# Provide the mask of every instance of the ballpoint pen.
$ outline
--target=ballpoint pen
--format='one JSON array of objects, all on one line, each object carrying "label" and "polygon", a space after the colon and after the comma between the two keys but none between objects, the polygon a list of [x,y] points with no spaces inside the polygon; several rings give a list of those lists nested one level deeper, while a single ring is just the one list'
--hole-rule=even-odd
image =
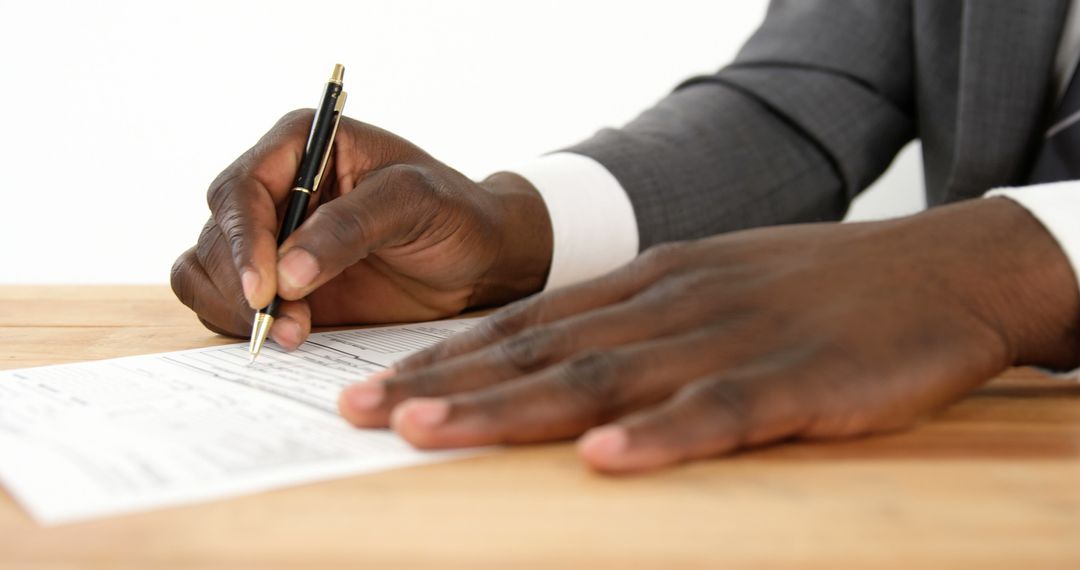
[{"label": "ballpoint pen", "polygon": [[[337,63],[323,93],[322,99],[314,116],[305,149],[289,199],[286,211],[279,232],[277,243],[279,247],[302,222],[306,214],[311,196],[318,190],[332,147],[347,95],[343,90],[344,67]],[[250,362],[254,362],[263,346],[282,300],[276,295],[269,305],[255,313],[249,347]]]}]

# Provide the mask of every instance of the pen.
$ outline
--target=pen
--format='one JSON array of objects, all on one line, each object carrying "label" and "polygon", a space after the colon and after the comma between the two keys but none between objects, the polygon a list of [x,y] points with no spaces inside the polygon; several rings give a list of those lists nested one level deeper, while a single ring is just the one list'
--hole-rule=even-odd
[{"label": "pen", "polygon": [[[315,114],[302,158],[279,232],[277,243],[279,247],[304,220],[311,196],[318,190],[332,147],[347,95],[343,90],[344,66],[336,63]],[[249,347],[250,362],[254,362],[262,348],[282,300],[276,295],[270,304],[255,313]]]}]

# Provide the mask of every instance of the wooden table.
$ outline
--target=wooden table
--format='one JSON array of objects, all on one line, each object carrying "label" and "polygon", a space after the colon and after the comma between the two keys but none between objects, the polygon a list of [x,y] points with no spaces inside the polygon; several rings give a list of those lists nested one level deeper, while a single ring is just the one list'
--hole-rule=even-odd
[{"label": "wooden table", "polygon": [[[6,496],[0,496],[0,568],[351,568],[743,568],[1080,568],[1080,385],[1044,379],[1032,371],[1011,372],[912,431],[891,436],[824,444],[795,443],[637,477],[609,479],[583,469],[569,444],[529,447],[462,461],[351,478],[212,503],[52,528],[39,528]],[[187,348],[230,342],[205,330],[165,287],[0,287],[0,367],[10,368]]]}]

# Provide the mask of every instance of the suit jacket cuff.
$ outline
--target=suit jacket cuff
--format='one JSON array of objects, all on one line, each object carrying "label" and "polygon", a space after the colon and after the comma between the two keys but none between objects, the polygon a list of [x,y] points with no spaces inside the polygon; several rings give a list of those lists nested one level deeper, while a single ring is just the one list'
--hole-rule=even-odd
[{"label": "suit jacket cuff", "polygon": [[544,156],[510,170],[527,179],[539,192],[546,205],[551,220],[553,233],[553,254],[545,291],[591,279],[607,272],[633,259],[638,253],[638,228],[632,204],[622,186],[608,170],[594,159],[576,153],[560,152]]}]

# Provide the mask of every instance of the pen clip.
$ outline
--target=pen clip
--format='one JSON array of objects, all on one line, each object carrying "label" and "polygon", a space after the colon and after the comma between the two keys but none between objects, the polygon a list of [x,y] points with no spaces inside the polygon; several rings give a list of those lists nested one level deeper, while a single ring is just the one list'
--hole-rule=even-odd
[{"label": "pen clip", "polygon": [[347,97],[347,93],[342,91],[338,97],[334,107],[334,123],[331,134],[314,181],[312,191],[313,193],[318,191],[329,158],[333,148],[339,123],[343,113],[343,108]]}]

